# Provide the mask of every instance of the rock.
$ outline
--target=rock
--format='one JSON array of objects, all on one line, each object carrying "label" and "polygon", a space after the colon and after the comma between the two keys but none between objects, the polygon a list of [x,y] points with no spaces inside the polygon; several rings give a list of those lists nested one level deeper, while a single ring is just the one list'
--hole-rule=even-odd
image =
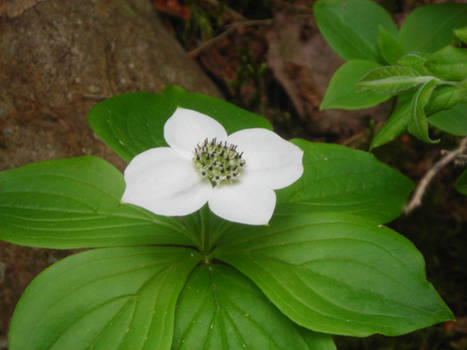
[{"label": "rock", "polygon": [[45,0],[24,11],[22,15],[12,19],[0,18],[0,113],[0,169],[12,168],[38,160],[89,154],[100,155],[122,168],[123,164],[115,155],[94,138],[87,124],[87,114],[92,105],[104,99],[121,93],[145,90],[156,92],[166,85],[178,84],[188,90],[219,96],[218,91],[194,61],[190,60],[175,39],[167,33],[147,0],[84,1],[80,0],[61,1],[57,0]]}]

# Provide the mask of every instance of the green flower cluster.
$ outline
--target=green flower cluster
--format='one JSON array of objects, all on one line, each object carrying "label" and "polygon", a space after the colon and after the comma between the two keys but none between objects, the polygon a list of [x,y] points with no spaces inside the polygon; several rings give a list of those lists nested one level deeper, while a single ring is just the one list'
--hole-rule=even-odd
[{"label": "green flower cluster", "polygon": [[237,146],[226,142],[218,141],[215,137],[210,141],[206,138],[203,143],[197,145],[194,152],[193,162],[194,162],[196,168],[203,177],[207,177],[214,184],[229,183],[233,180],[238,179],[246,163],[244,159],[242,159],[243,152],[237,152]]}]

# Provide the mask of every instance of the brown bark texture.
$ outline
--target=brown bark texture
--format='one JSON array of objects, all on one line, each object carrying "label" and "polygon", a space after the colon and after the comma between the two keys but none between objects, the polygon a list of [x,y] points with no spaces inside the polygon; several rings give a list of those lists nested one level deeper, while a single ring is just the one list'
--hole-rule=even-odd
[{"label": "brown bark texture", "polygon": [[[97,138],[90,129],[87,122],[87,113],[94,104],[104,99],[124,92],[145,91],[157,92],[167,85],[177,84],[188,90],[219,96],[219,92],[194,61],[190,60],[174,38],[166,31],[148,0],[21,0],[0,0],[0,170],[11,169],[34,161],[92,154],[106,159],[122,170],[125,163]],[[66,252],[21,247],[0,242],[0,350],[7,347],[6,339],[9,322],[15,305],[24,289],[34,276],[49,265],[67,254]]]}]

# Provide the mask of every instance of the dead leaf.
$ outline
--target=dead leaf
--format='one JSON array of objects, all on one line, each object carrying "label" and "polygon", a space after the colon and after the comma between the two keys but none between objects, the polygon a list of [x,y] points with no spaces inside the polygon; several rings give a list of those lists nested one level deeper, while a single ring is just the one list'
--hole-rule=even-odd
[{"label": "dead leaf", "polygon": [[[311,73],[303,55],[302,46],[299,35],[302,23],[296,21],[296,16],[279,13],[275,18],[274,25],[267,31],[266,36],[269,46],[267,57],[268,66],[272,71],[275,77],[280,83],[286,91],[298,114],[303,118],[310,114],[308,109],[315,110],[319,107],[320,100],[313,82],[310,78]],[[312,102],[307,104],[307,100]]]},{"label": "dead leaf", "polygon": [[279,12],[274,19],[274,24],[266,33],[269,49],[267,55],[267,63],[277,80],[283,87],[290,99],[297,113],[305,123],[308,129],[315,134],[322,133],[329,133],[338,135],[344,139],[367,128],[368,124],[366,118],[369,114],[380,114],[379,118],[384,118],[385,114],[381,112],[380,106],[375,109],[354,111],[334,110],[320,111],[319,107],[332,75],[344,62],[329,46],[318,31],[311,16],[302,16],[292,12]]},{"label": "dead leaf", "polygon": [[186,20],[190,18],[190,12],[189,8],[185,5],[179,4],[181,3],[177,0],[154,0],[154,4],[155,8],[159,11],[173,16],[180,17]]},{"label": "dead leaf", "polygon": [[456,321],[454,322],[446,322],[444,323],[444,327],[446,332],[457,332],[467,334],[467,316],[463,316],[465,317],[456,317]]}]

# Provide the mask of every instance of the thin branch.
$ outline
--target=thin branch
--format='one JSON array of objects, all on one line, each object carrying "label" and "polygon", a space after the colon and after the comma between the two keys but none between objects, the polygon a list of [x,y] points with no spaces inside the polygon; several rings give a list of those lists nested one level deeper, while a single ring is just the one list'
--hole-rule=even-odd
[{"label": "thin branch", "polygon": [[265,25],[270,25],[274,19],[262,19],[260,20],[250,20],[235,22],[227,26],[225,31],[220,34],[219,35],[208,40],[202,44],[197,48],[189,52],[188,51],[188,55],[193,58],[199,55],[202,51],[220,41],[229,35],[233,32],[241,28],[250,26]]},{"label": "thin branch", "polygon": [[427,188],[431,181],[437,173],[447,165],[463,154],[467,148],[467,137],[464,137],[460,142],[458,148],[452,151],[446,152],[443,157],[430,168],[419,182],[415,191],[409,203],[405,206],[404,211],[406,215],[410,214],[414,209],[421,205],[422,198]]}]

